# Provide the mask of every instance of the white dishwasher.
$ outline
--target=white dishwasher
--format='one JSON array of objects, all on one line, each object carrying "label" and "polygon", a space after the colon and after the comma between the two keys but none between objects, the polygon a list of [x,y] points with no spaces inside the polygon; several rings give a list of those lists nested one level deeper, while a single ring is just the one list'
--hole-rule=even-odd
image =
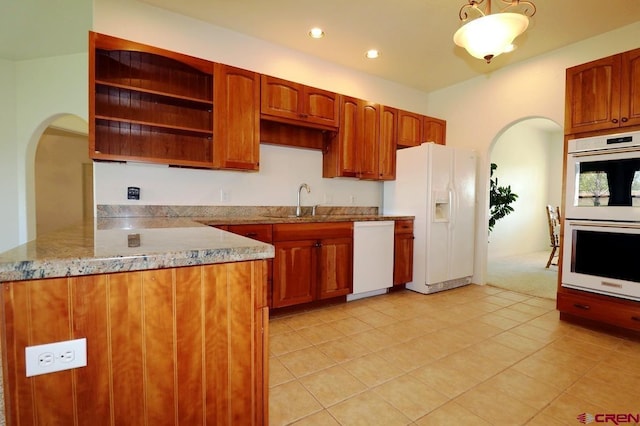
[{"label": "white dishwasher", "polygon": [[388,288],[393,286],[394,221],[363,221],[354,223],[354,233],[353,284],[353,293],[347,296],[347,302],[362,298],[386,293]]}]

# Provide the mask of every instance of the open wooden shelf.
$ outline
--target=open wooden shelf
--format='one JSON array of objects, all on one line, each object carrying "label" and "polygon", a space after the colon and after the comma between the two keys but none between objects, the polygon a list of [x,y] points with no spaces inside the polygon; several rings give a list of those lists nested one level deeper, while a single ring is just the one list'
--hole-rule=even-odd
[{"label": "open wooden shelf", "polygon": [[90,40],[90,135],[91,155],[93,159],[127,161],[144,161],[194,167],[213,167],[214,100],[213,75],[214,63],[185,55],[96,33],[91,33]]}]

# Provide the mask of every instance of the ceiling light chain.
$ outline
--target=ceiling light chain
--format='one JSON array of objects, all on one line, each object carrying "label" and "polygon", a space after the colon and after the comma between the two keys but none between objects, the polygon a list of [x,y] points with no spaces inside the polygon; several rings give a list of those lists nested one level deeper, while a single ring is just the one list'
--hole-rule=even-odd
[{"label": "ceiling light chain", "polygon": [[[454,35],[454,42],[458,45],[465,48],[473,57],[484,59],[488,64],[496,56],[507,51],[515,38],[524,32],[528,26],[529,20],[536,12],[536,7],[531,1],[521,0],[499,0],[506,5],[499,13],[491,14],[491,0],[466,0],[469,2],[463,5],[458,13],[463,25]],[[480,7],[486,2],[484,9]]]},{"label": "ceiling light chain", "polygon": [[[468,0],[468,4],[463,5],[459,12],[459,17],[462,22],[467,22],[470,18],[469,12],[471,11],[479,16],[476,17],[483,17],[491,14],[491,0],[486,0],[487,4],[483,11],[480,6],[486,1],[484,0]],[[501,2],[508,5],[499,12],[506,12],[510,9],[520,7],[522,7],[522,14],[529,17],[534,16],[537,10],[535,5],[531,1],[523,0],[501,0]]]}]

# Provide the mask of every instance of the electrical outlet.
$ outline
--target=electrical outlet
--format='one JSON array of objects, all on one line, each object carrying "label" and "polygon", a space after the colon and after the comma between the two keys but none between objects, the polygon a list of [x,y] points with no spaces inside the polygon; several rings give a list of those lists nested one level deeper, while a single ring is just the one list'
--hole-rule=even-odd
[{"label": "electrical outlet", "polygon": [[231,191],[227,189],[221,189],[220,192],[220,201],[223,202],[229,202],[231,199]]},{"label": "electrical outlet", "polygon": [[87,366],[86,342],[86,338],[77,339],[27,347],[25,349],[26,376],[28,377]]},{"label": "electrical outlet", "polygon": [[351,195],[350,194],[349,199],[350,204],[355,204],[356,198],[356,196],[355,195]]}]

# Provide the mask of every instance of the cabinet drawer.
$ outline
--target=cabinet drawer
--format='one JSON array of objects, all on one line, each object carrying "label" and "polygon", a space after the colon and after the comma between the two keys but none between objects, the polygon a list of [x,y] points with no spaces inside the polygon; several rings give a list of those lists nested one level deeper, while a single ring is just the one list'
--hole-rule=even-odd
[{"label": "cabinet drawer", "polygon": [[414,221],[412,220],[396,220],[395,223],[394,227],[394,231],[396,234],[403,233],[413,233],[413,229]]},{"label": "cabinet drawer", "polygon": [[596,296],[558,293],[557,298],[557,306],[559,311],[565,313],[600,322],[632,330],[640,331],[640,302],[637,306],[633,306],[633,302],[626,303],[623,301],[618,302],[601,299]]},{"label": "cabinet drawer", "polygon": [[271,243],[273,239],[272,225],[260,224],[247,224],[245,225],[229,225],[225,228],[230,232],[250,238],[263,242],[267,243]]},{"label": "cabinet drawer", "polygon": [[328,223],[323,223],[303,224],[299,223],[277,224],[273,224],[273,241],[295,241],[313,239],[318,239],[352,237],[353,233],[353,226],[352,222],[332,222]]}]

